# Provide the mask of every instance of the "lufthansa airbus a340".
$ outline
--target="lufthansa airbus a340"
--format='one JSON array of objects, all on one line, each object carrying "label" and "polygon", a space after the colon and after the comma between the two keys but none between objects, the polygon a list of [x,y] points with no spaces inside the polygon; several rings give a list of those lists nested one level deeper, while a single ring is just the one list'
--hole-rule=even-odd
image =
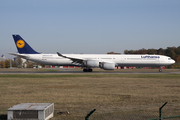
[{"label": "lufthansa airbus a340", "polygon": [[136,55],[138,54],[132,55],[126,55],[122,54],[122,55],[102,54],[62,54],[58,52],[56,53],[58,54],[42,54],[38,52],[37,52],[29,46],[27,42],[19,35],[13,35],[14,41],[19,53],[8,53],[12,55],[13,55],[32,61],[47,65],[64,66],[77,66],[84,67],[83,71],[86,72],[92,72],[92,68],[100,68],[106,70],[113,70],[116,68],[114,67],[123,66],[127,66],[146,67],[160,67],[159,72],[162,72],[161,67],[164,66],[170,65],[175,63],[175,61],[169,57],[168,56],[160,55]]}]

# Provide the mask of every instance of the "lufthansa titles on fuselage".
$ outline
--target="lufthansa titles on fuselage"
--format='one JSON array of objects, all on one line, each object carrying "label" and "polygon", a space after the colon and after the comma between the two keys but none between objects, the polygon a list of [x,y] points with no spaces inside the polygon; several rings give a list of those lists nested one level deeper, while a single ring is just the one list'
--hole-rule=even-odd
[{"label": "lufthansa titles on fuselage", "polygon": [[141,58],[158,58],[159,60],[160,56],[156,56],[144,55],[146,56],[141,56]]}]

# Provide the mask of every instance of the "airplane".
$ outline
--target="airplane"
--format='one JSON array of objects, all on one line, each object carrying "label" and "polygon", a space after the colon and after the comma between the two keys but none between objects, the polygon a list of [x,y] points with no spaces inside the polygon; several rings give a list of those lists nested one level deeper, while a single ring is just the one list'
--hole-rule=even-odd
[{"label": "airplane", "polygon": [[122,54],[119,55],[115,54],[62,54],[58,52],[56,53],[58,54],[46,54],[40,53],[36,51],[19,35],[12,35],[14,39],[14,41],[18,51],[18,53],[9,53],[9,54],[35,62],[47,65],[62,66],[77,66],[84,67],[83,72],[90,72],[94,71],[91,69],[96,68],[100,68],[106,70],[113,70],[116,68],[114,67],[123,66],[129,67],[127,66],[142,67],[160,67],[159,72],[163,71],[160,69],[164,66],[170,65],[175,63],[175,61],[169,57],[168,56],[160,55],[151,55],[143,54],[145,55],[139,54],[130,55]]}]

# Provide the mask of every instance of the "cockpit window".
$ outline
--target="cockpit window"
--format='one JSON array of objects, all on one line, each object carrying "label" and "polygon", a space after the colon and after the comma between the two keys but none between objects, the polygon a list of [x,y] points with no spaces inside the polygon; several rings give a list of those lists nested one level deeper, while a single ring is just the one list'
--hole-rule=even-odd
[{"label": "cockpit window", "polygon": [[168,58],[168,60],[173,60],[170,58]]}]

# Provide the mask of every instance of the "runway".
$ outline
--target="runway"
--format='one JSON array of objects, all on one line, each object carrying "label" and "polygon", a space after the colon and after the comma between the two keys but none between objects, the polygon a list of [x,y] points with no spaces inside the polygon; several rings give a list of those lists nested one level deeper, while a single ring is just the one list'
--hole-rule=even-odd
[{"label": "runway", "polygon": [[21,69],[23,68],[17,69],[17,68],[15,69],[0,69],[0,74],[180,74],[180,70],[178,69],[165,69],[161,72],[158,71],[158,69],[127,69],[115,70],[109,71],[98,69],[94,69],[93,72],[83,72],[83,70],[81,69],[69,69],[59,68],[37,69]]}]

